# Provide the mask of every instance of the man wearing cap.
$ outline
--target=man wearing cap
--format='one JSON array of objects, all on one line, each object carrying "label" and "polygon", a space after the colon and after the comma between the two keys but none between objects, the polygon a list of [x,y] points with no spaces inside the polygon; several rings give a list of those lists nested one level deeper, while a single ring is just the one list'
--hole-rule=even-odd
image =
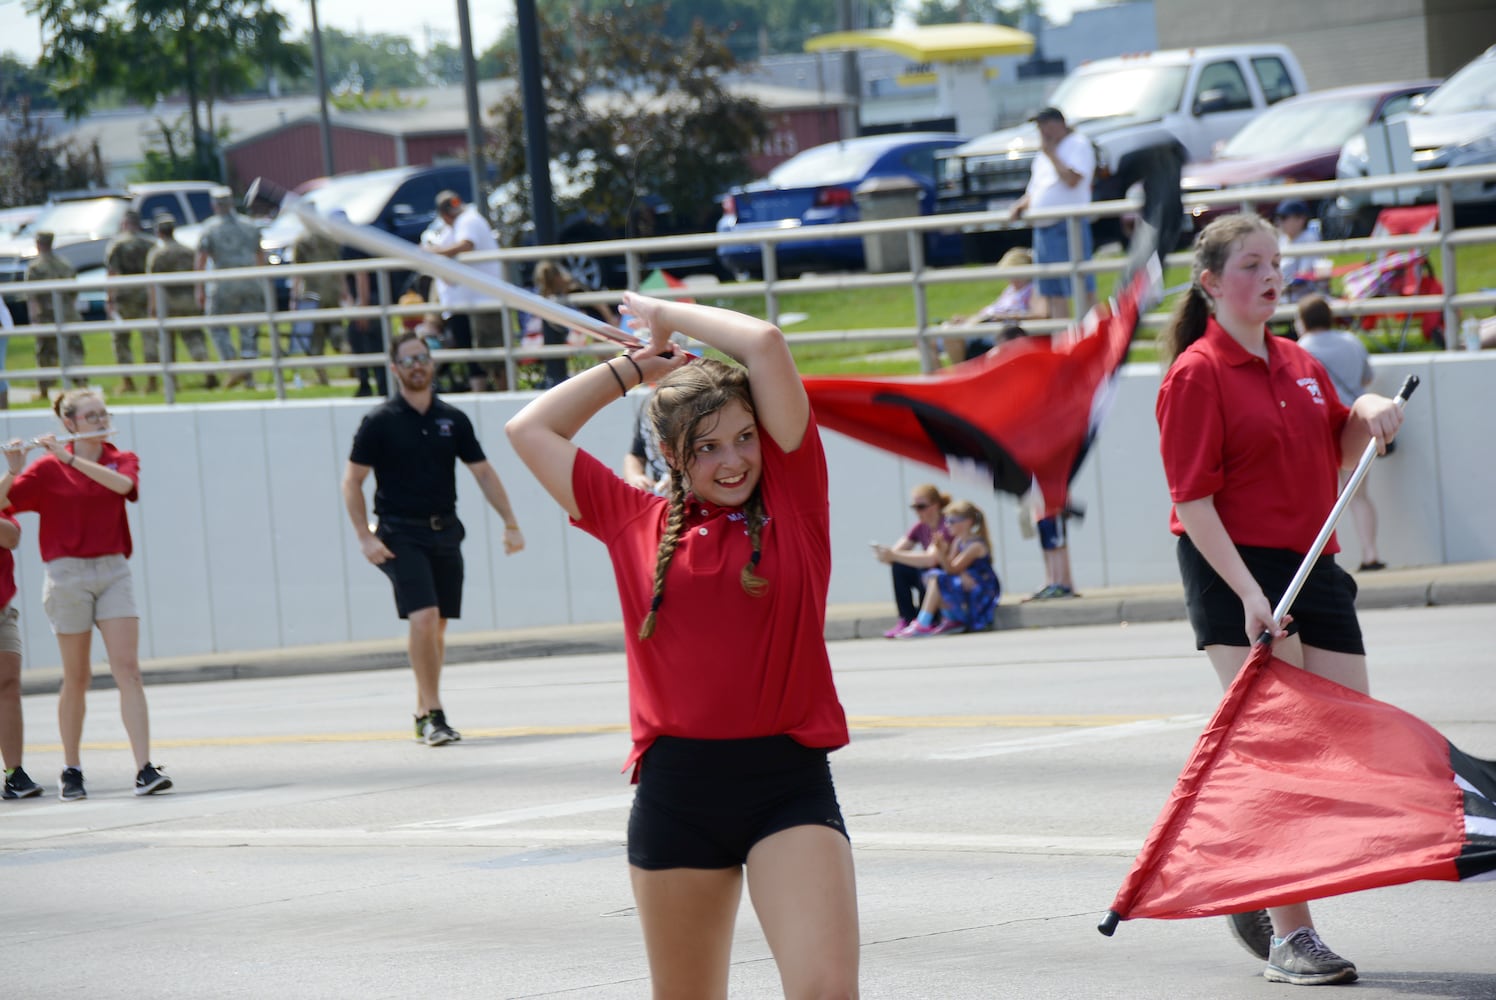
[{"label": "man wearing cap", "polygon": [[[122,218],[118,235],[108,245],[104,256],[108,276],[145,274],[147,257],[153,243],[143,234],[139,212],[129,208]],[[147,317],[149,289],[143,286],[116,289],[110,286],[106,296],[108,315],[115,320],[138,320]],[[131,342],[134,330],[116,330],[113,335],[116,363],[123,365],[133,365],[135,361]],[[159,364],[159,347],[155,331],[142,330],[142,355],[147,364]],[[146,393],[156,392],[159,388],[158,377],[152,373],[147,380]],[[135,392],[135,384],[131,376],[125,375],[119,391]]]},{"label": "man wearing cap", "polygon": [[[1047,106],[1033,117],[1040,135],[1040,149],[1033,162],[1030,180],[1025,192],[1011,208],[1012,219],[1022,218],[1030,210],[1045,210],[1090,204],[1096,153],[1089,139],[1069,127],[1061,110]],[[1072,259],[1067,230],[1067,221],[1063,219],[1036,225],[1033,230],[1034,259],[1039,264],[1065,263]],[[1068,277],[1041,277],[1038,281],[1038,292],[1047,302],[1047,314],[1051,319],[1070,316],[1071,283]],[[1077,260],[1089,260],[1092,254],[1092,238],[1088,219],[1080,219],[1081,246],[1077,248]],[[1088,308],[1095,295],[1095,275],[1085,275],[1084,307]]]},{"label": "man wearing cap", "polygon": [[[54,233],[39,231],[36,235],[37,256],[27,265],[24,281],[46,281],[76,279],[76,271],[68,262],[53,253]],[[58,323],[54,310],[54,299],[61,302],[63,313],[61,320],[63,325],[81,322],[76,303],[77,292],[66,292],[56,295],[50,292],[29,295],[28,302],[30,322],[34,327]],[[58,333],[38,333],[34,337],[37,368],[57,367],[59,361]],[[67,363],[70,367],[84,364],[85,353],[82,337],[74,332],[66,335]],[[40,378],[37,383],[38,393],[46,398],[53,383]]]},{"label": "man wearing cap", "polygon": [[[213,196],[214,218],[207,223],[200,237],[196,259],[196,270],[205,270],[210,262],[215,270],[263,265],[265,261],[260,246],[259,229],[235,213],[231,192],[222,188]],[[199,291],[199,301],[208,316],[261,312],[266,308],[263,285],[257,280],[224,281],[220,280]],[[211,326],[210,331],[222,361],[235,360],[233,341],[227,326]],[[257,325],[239,326],[239,358],[257,358]],[[225,382],[225,389],[242,384],[253,385],[253,375],[248,371],[240,371],[231,375]]]},{"label": "man wearing cap", "polygon": [[1321,226],[1318,219],[1314,219],[1307,203],[1299,199],[1286,199],[1277,206],[1275,220],[1280,232],[1280,251],[1282,255],[1282,270],[1286,298],[1291,302],[1315,291],[1314,278],[1315,257],[1306,255],[1302,256],[1292,255],[1292,247],[1296,244],[1321,241]]},{"label": "man wearing cap", "polygon": [[[503,342],[501,314],[497,311],[471,311],[473,306],[495,301],[462,285],[451,284],[437,277],[436,286],[452,345],[458,348],[502,348]],[[427,248],[443,256],[452,257],[472,251],[498,250],[498,244],[487,222],[474,206],[466,206],[455,191],[447,190],[437,194],[436,207],[440,221],[422,242]],[[497,361],[468,365],[469,388],[473,391],[485,391],[489,386],[488,374],[492,374],[499,387],[507,386],[502,363]],[[496,260],[470,262],[472,266],[498,279],[502,277],[501,264]]]},{"label": "man wearing cap", "polygon": [[[189,272],[195,271],[195,253],[175,238],[175,217],[163,211],[154,220],[158,240],[146,257],[146,273]],[[153,314],[163,318],[201,315],[198,299],[199,284],[194,281],[157,286],[153,291]],[[175,340],[179,335],[192,361],[201,363],[209,360],[205,337],[202,328],[194,328],[174,330],[168,354],[170,360],[176,361]],[[206,377],[206,388],[217,388],[217,376],[210,372]]]}]

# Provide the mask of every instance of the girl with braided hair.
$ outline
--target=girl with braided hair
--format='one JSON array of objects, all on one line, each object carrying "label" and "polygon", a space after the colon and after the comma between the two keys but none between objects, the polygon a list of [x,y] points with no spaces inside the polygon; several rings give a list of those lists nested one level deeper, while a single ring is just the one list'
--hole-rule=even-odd
[{"label": "girl with braided hair", "polygon": [[[628,762],[638,786],[627,832],[632,885],[643,929],[655,998],[726,998],[733,928],[744,882],[778,966],[786,997],[856,997],[859,944],[853,861],[826,756],[849,741],[845,717],[834,687],[824,637],[825,602],[830,571],[827,471],[818,429],[785,339],[775,326],[731,311],[625,293],[623,310],[650,331],[648,345],[594,367],[545,392],[510,421],[507,431],[517,453],[578,527],[604,542],[612,560],[625,623],[633,752]],[[667,497],[630,487],[572,439],[614,397],[645,381],[659,383],[648,410],[671,478]],[[675,332],[697,340],[740,362],[740,367],[670,351]]]}]

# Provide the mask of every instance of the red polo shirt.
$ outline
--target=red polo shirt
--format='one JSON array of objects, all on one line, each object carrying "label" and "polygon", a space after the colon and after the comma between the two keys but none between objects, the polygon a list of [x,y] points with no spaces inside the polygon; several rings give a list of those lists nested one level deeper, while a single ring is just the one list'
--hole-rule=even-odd
[{"label": "red polo shirt", "polygon": [[[1349,415],[1321,364],[1294,342],[1275,336],[1266,337],[1268,361],[1253,356],[1211,318],[1206,333],[1179,356],[1164,377],[1156,405],[1164,468],[1174,504],[1210,496],[1230,537],[1236,544],[1286,549],[1303,554],[1309,550],[1337,498],[1341,435]],[[1185,534],[1176,511],[1171,511],[1170,529],[1175,535]],[[1339,551],[1333,535],[1325,552]]]},{"label": "red polo shirt", "polygon": [[63,557],[88,558],[119,554],[130,557],[132,544],[124,502],[138,500],[139,457],[106,443],[97,462],[128,477],[135,486],[128,495],[121,496],[47,453],[18,474],[8,496],[11,511],[34,511],[40,513],[39,550],[44,563]]},{"label": "red polo shirt", "polygon": [[653,636],[643,641],[636,636],[651,601],[658,546],[665,527],[667,500],[630,486],[586,452],[578,452],[571,477],[580,517],[574,523],[606,544],[613,564],[626,635],[633,751],[624,769],[636,762],[660,734],[699,739],[735,739],[785,734],[809,747],[837,748],[849,742],[845,715],[834,688],[823,632],[830,566],[827,471],[821,442],[813,416],[800,447],[788,455],[760,428],[763,468],[760,488],[769,520],[762,529],[759,573],[769,585],[759,598],[745,594],[738,577],[752,550],[741,511],[688,499],[686,526],[669,569]]},{"label": "red polo shirt", "polygon": [[[13,550],[0,546],[0,609],[7,607],[13,599],[17,592],[17,585],[15,579]],[[0,511],[0,517],[14,525],[18,525],[14,517],[7,512]]]}]

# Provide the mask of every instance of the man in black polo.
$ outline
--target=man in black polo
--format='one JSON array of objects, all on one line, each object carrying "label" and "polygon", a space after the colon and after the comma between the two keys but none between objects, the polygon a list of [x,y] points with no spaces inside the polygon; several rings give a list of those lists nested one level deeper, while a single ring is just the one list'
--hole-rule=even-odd
[{"label": "man in black polo", "polygon": [[[356,434],[342,483],[343,498],[365,557],[392,580],[399,617],[409,620],[409,656],[417,687],[415,733],[417,740],[435,746],[460,740],[460,734],[448,725],[438,694],[448,620],[460,617],[463,573],[460,544],[466,532],[456,516],[456,459],[461,459],[473,474],[486,499],[503,520],[505,554],[521,551],[525,545],[502,483],[485,456],[468,416],[433,394],[434,363],[426,343],[414,333],[404,333],[392,343],[390,370],[398,383],[400,393],[367,413]],[[374,511],[379,523],[376,530],[368,524],[363,485],[371,469],[375,475]]]}]

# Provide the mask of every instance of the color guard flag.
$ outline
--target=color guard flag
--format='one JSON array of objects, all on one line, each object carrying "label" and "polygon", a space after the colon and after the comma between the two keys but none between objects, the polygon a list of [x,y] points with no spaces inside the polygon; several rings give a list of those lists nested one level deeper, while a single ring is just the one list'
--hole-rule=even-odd
[{"label": "color guard flag", "polygon": [[1429,725],[1403,711],[1279,660],[1266,643],[1257,645],[1205,729],[1100,929],[1110,935],[1119,919],[1195,917],[1235,913],[1416,880],[1496,879],[1496,763],[1477,759],[1457,749]]},{"label": "color guard flag", "polygon": [[975,465],[991,475],[993,488],[1021,496],[1036,480],[1045,500],[1046,515],[1058,513],[1065,505],[1066,492],[1105,413],[1115,375],[1124,359],[1143,312],[1157,297],[1160,281],[1155,259],[1151,266],[1140,267],[1109,306],[1091,310],[1080,325],[1055,335],[1050,346],[1037,339],[1018,339],[936,375],[904,377],[805,377],[804,382],[820,425],[908,458],[950,472]]}]

